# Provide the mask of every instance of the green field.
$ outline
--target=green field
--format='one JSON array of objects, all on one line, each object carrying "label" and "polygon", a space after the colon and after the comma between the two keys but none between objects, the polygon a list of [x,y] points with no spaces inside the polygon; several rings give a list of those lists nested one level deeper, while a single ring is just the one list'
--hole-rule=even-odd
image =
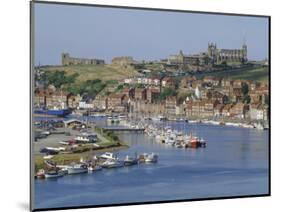
[{"label": "green field", "polygon": [[260,68],[250,68],[242,70],[230,70],[204,74],[196,75],[198,78],[202,78],[205,76],[214,76],[227,78],[234,79],[238,79],[251,80],[263,82],[268,82],[269,76],[269,71],[268,67],[262,67]]},{"label": "green field", "polygon": [[80,75],[77,78],[77,82],[82,81],[98,79],[103,80],[120,80],[129,77],[135,76],[137,73],[135,69],[131,67],[127,67],[108,65],[72,65],[70,66],[57,66],[45,67],[41,69],[44,71],[65,71],[66,75],[70,75],[76,73]]}]

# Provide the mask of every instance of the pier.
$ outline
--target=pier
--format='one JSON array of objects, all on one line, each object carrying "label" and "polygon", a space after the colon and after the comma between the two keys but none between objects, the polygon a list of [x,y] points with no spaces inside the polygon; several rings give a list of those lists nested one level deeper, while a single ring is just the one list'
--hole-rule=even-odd
[{"label": "pier", "polygon": [[116,131],[125,132],[144,132],[145,128],[137,128],[121,127],[101,127],[101,128],[104,132],[107,131],[114,131],[118,132]]}]

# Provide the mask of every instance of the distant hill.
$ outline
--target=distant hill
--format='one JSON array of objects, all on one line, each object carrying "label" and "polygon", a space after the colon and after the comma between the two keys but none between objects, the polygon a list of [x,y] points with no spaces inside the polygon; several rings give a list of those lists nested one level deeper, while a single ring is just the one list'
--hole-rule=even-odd
[{"label": "distant hill", "polygon": [[47,71],[65,71],[66,74],[69,75],[76,73],[80,75],[77,77],[77,81],[83,81],[96,79],[107,80],[119,80],[137,75],[137,71],[132,67],[128,66],[126,67],[110,65],[74,65],[70,66],[50,66],[41,68],[42,70]]}]

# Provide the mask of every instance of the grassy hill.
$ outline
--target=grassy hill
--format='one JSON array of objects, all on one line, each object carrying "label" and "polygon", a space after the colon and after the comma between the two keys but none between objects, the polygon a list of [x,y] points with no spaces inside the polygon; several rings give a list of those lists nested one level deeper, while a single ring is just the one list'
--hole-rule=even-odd
[{"label": "grassy hill", "polygon": [[198,75],[198,78],[202,78],[205,76],[215,76],[228,78],[232,79],[236,79],[253,80],[263,82],[268,82],[269,76],[269,71],[268,67],[261,67],[259,68],[252,68],[237,70],[231,70],[216,72],[210,73],[206,73]]},{"label": "grassy hill", "polygon": [[133,76],[137,74],[136,70],[134,68],[130,67],[125,67],[109,65],[73,65],[71,66],[54,66],[46,67],[42,68],[42,70],[47,71],[65,71],[66,75],[69,75],[77,73],[79,76],[77,77],[77,81],[84,82],[82,81],[98,79],[105,81],[110,80],[118,80]]}]

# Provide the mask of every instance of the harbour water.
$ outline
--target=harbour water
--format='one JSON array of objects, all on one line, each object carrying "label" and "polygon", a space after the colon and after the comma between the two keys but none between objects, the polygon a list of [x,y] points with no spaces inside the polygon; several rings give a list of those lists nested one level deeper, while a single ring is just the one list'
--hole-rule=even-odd
[{"label": "harbour water", "polygon": [[62,207],[142,202],[172,200],[249,195],[264,194],[268,194],[268,131],[227,126],[196,124],[190,124],[182,122],[171,122],[168,124],[175,129],[182,130],[188,133],[192,131],[196,135],[204,138],[207,142],[207,147],[199,149],[180,149],[155,142],[155,139],[144,134],[140,133],[121,133],[119,138],[129,144],[130,148],[118,152],[118,157],[123,158],[128,154],[134,156],[135,153],[154,152],[159,154],[159,159],[157,164],[141,164],[129,167],[102,170],[97,172],[71,176],[67,176],[52,180],[35,180],[35,208]]}]

